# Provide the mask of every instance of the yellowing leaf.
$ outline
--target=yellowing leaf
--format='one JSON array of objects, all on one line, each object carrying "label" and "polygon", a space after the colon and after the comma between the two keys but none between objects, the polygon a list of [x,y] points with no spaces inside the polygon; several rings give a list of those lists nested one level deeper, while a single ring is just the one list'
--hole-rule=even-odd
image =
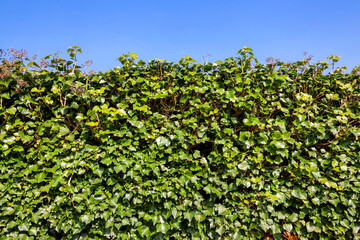
[{"label": "yellowing leaf", "polygon": [[93,127],[93,126],[97,126],[100,124],[97,122],[88,122],[87,125]]}]

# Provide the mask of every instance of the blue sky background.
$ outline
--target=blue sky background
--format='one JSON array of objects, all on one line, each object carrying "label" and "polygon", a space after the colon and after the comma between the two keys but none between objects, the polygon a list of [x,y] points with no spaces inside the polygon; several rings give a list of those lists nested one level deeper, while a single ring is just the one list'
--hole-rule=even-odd
[{"label": "blue sky background", "polygon": [[360,63],[360,0],[330,0],[274,1],[262,0],[244,1],[184,0],[180,1],[146,0],[123,1],[119,0],[85,0],[49,0],[19,1],[0,0],[0,49],[6,49],[11,47],[27,50],[31,55],[36,54],[43,56],[60,51],[65,53],[69,46],[76,45],[82,47],[83,51],[80,60],[92,59],[94,63],[92,68],[97,71],[106,71],[121,64],[115,59],[124,53],[136,52],[142,60],[164,58],[174,62],[178,61],[182,56],[188,55],[203,63],[203,57],[210,53],[209,61],[212,62],[235,56],[237,51],[244,46],[253,48],[255,56],[263,63],[267,57],[279,58],[284,61],[294,61],[303,59],[304,50],[314,56],[314,60],[325,60],[328,55],[338,55],[342,57],[337,65],[352,68]]}]

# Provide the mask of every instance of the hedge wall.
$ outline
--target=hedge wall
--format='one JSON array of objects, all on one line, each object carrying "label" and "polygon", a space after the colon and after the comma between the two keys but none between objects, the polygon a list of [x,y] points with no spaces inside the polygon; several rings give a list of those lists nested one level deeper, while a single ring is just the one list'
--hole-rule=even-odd
[{"label": "hedge wall", "polygon": [[47,56],[45,65],[20,57],[2,60],[0,73],[0,239],[260,239],[266,236],[277,239],[359,239],[360,220],[360,89],[358,68],[349,73],[343,73],[343,68],[333,69],[338,56],[329,57],[330,62],[311,63],[311,57],[290,64],[270,59],[268,64],[258,63],[249,47],[239,50],[237,57],[202,65],[186,55],[175,64],[159,58],[148,62],[137,61],[137,54],[127,54],[120,57],[121,66],[103,73],[86,74],[77,66],[76,54],[82,50],[75,46],[69,49],[70,61],[56,56]]}]

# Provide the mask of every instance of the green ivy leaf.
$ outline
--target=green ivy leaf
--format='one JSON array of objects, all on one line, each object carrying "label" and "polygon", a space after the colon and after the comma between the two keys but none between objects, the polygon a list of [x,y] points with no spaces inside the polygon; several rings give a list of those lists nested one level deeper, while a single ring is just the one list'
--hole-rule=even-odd
[{"label": "green ivy leaf", "polygon": [[80,220],[86,224],[89,224],[92,220],[93,216],[92,215],[88,215],[86,214],[82,216],[81,215]]},{"label": "green ivy leaf", "polygon": [[360,224],[358,223],[353,223],[352,226],[352,230],[353,234],[358,234],[360,230]]},{"label": "green ivy leaf", "polygon": [[284,224],[283,227],[286,231],[290,233],[293,229],[293,225],[291,224]]},{"label": "green ivy leaf", "polygon": [[14,107],[12,107],[5,110],[10,114],[14,115],[16,113],[17,109]]},{"label": "green ivy leaf", "polygon": [[283,138],[283,136],[281,132],[279,131],[275,131],[272,135],[272,136],[274,140],[279,140]]},{"label": "green ivy leaf", "polygon": [[298,188],[295,189],[291,192],[292,196],[293,196],[300,199],[305,200],[307,199],[307,195],[306,192],[303,191]]},{"label": "green ivy leaf", "polygon": [[156,232],[166,234],[169,229],[170,229],[170,225],[169,224],[165,222],[166,223],[160,223],[156,225]]},{"label": "green ivy leaf", "polygon": [[156,144],[157,142],[158,146],[170,146],[171,143],[169,139],[162,136],[158,137],[156,140]]},{"label": "green ivy leaf", "polygon": [[[145,226],[142,226],[138,228],[137,229],[141,237],[149,236],[151,235],[151,231],[150,231],[149,227]],[[157,231],[159,232],[158,229]]]},{"label": "green ivy leaf", "polygon": [[66,127],[60,126],[59,131],[59,137],[60,137],[64,136],[70,132],[70,130]]},{"label": "green ivy leaf", "polygon": [[275,223],[271,225],[270,228],[272,233],[274,234],[278,234],[282,232],[281,230],[281,226],[279,224],[275,224]]},{"label": "green ivy leaf", "polygon": [[273,141],[274,145],[278,148],[282,149],[286,147],[286,145],[284,141]]},{"label": "green ivy leaf", "polygon": [[29,231],[29,234],[35,236],[37,236],[37,232],[38,232],[36,228],[32,227]]},{"label": "green ivy leaf", "polygon": [[2,215],[4,216],[8,215],[12,215],[15,211],[14,208],[10,207],[7,207],[3,209]]},{"label": "green ivy leaf", "polygon": [[201,157],[200,151],[196,150],[193,155],[194,158],[197,159]]},{"label": "green ivy leaf", "polygon": [[188,220],[190,223],[191,221],[194,217],[195,214],[193,213],[195,212],[189,211],[183,213],[184,218]]},{"label": "green ivy leaf", "polygon": [[226,207],[220,204],[220,205],[217,206],[218,215],[219,213],[220,215],[226,211],[228,209]]},{"label": "green ivy leaf", "polygon": [[293,223],[294,223],[298,221],[298,214],[297,213],[293,213],[289,216],[289,220]]},{"label": "green ivy leaf", "polygon": [[239,169],[244,170],[242,171],[247,171],[245,170],[250,169],[250,166],[246,160],[243,161],[243,162],[238,165]]},{"label": "green ivy leaf", "polygon": [[350,224],[348,220],[346,219],[344,219],[340,221],[341,222],[339,223],[347,229],[351,228],[350,227]]},{"label": "green ivy leaf", "polygon": [[18,227],[19,231],[27,231],[25,232],[29,231],[30,224],[28,223],[21,223]]}]

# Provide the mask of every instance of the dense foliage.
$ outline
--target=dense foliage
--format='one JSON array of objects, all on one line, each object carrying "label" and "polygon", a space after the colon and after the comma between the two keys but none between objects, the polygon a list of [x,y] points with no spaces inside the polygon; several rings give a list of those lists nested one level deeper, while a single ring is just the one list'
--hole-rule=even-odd
[{"label": "dense foliage", "polygon": [[346,74],[343,68],[333,69],[338,56],[329,56],[330,62],[322,61],[313,64],[310,57],[298,62],[288,63],[270,60],[268,64],[259,64],[248,47],[241,49],[236,57],[213,63],[199,63],[187,56],[174,63],[159,59],[147,62],[137,61],[137,55],[132,53],[119,57],[122,66],[104,73],[86,74],[77,66],[76,54],[82,50],[75,46],[68,50],[71,60],[66,60],[55,55],[46,57],[42,65],[19,55],[2,61],[0,74],[0,239],[259,239],[270,235],[276,239],[292,234],[301,239],[359,239],[360,219],[360,105],[360,87],[358,69]]}]

